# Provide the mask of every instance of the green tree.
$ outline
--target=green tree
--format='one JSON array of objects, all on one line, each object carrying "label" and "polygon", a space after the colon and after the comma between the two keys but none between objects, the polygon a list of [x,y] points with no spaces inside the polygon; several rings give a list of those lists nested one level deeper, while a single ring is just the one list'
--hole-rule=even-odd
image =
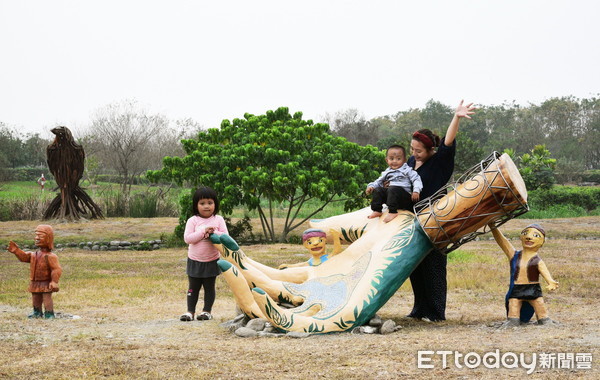
[{"label": "green tree", "polygon": [[[384,154],[372,146],[363,147],[331,134],[328,125],[323,123],[313,124],[312,120],[303,120],[300,111],[291,116],[287,108],[283,107],[259,116],[245,114],[243,119],[223,120],[220,129],[209,129],[198,133],[197,138],[182,141],[186,155],[182,157],[164,157],[162,170],[148,172],[148,178],[154,181],[170,180],[182,185],[185,181],[195,187],[201,185],[213,187],[219,193],[223,214],[230,214],[234,207],[241,205],[258,212],[265,237],[272,241],[276,241],[274,214],[275,208],[284,203],[287,207],[283,230],[278,240],[284,241],[290,232],[315,215],[336,198],[343,197],[347,211],[365,205],[366,198],[361,196],[367,183],[378,175],[385,165]],[[306,217],[299,217],[299,212],[310,200],[318,200],[320,207]],[[190,203],[183,201],[181,224],[191,211]]]},{"label": "green tree", "polygon": [[544,189],[550,189],[555,182],[554,171],[556,167],[556,159],[550,157],[550,153],[545,145],[536,145],[531,151],[531,153],[525,153],[520,158],[520,165],[519,170],[527,188],[530,191],[535,190],[539,188]]},{"label": "green tree", "polygon": [[26,159],[23,154],[23,143],[18,133],[12,128],[1,122],[0,123],[0,145],[2,148],[0,151],[0,161],[3,166],[14,168],[24,165],[26,161]]},{"label": "green tree", "polygon": [[51,141],[41,138],[38,133],[37,133],[27,135],[27,139],[23,143],[23,150],[24,158],[26,161],[26,165],[33,167],[40,167],[38,166],[47,167],[46,158],[46,150]]},{"label": "green tree", "polygon": [[454,177],[458,177],[485,158],[489,153],[485,152],[477,142],[471,139],[459,131],[456,138],[457,142]]}]

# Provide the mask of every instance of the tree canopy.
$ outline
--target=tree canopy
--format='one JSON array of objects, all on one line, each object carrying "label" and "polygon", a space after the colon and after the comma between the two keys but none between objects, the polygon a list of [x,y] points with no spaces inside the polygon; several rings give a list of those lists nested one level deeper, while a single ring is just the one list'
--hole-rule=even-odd
[{"label": "tree canopy", "polygon": [[[377,177],[385,165],[384,153],[371,146],[364,147],[332,135],[327,124],[319,123],[315,124],[310,120],[303,120],[301,111],[292,116],[285,106],[264,115],[245,114],[243,119],[223,120],[221,127],[199,132],[197,138],[182,141],[186,155],[182,157],[164,157],[162,170],[148,172],[148,178],[155,181],[170,180],[180,184],[188,183],[195,187],[201,185],[213,187],[220,194],[221,210],[228,215],[237,205],[258,211],[265,236],[272,241],[277,239],[274,227],[273,208],[282,203],[287,204],[286,217],[279,240],[285,240],[288,233],[319,212],[328,203],[341,198],[347,210],[365,205],[366,198],[361,195],[367,183]],[[317,200],[321,206],[305,218],[298,217],[299,212],[310,200]],[[188,216],[191,211],[191,205],[187,205],[185,211]]]}]

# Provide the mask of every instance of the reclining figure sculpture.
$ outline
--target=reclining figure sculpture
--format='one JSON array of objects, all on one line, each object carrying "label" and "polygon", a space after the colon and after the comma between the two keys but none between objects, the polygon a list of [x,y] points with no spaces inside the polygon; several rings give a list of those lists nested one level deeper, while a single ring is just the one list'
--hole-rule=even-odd
[{"label": "reclining figure sculpture", "polygon": [[[527,211],[527,193],[522,179],[509,156],[494,153],[468,172],[455,184],[416,205],[414,214],[407,211],[399,213],[398,217],[386,224],[382,221],[386,214],[378,219],[368,219],[370,208],[321,220],[312,220],[310,227],[338,231],[344,240],[351,243],[345,250],[318,266],[291,267],[281,270],[264,265],[249,258],[229,235],[212,235],[211,239],[221,252],[223,259],[219,260],[219,265],[238,305],[246,315],[252,318],[264,318],[281,331],[293,331],[317,334],[345,331],[364,324],[390,299],[424,257],[435,248],[446,253],[484,233]],[[294,308],[281,307],[282,303],[293,304]]]}]

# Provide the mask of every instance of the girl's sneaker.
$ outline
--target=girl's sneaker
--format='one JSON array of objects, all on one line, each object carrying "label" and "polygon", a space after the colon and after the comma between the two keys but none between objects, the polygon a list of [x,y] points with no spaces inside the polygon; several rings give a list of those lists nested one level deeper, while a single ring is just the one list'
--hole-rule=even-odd
[{"label": "girl's sneaker", "polygon": [[180,321],[193,321],[194,317],[192,313],[187,312],[187,313],[182,314],[180,317]]},{"label": "girl's sneaker", "polygon": [[213,319],[213,316],[208,312],[204,311],[198,315],[196,316],[197,320],[209,320]]}]

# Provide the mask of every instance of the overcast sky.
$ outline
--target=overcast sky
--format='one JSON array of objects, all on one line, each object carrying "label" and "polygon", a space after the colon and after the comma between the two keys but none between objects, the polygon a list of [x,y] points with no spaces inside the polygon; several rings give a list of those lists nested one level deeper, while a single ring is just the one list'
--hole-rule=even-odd
[{"label": "overcast sky", "polygon": [[95,110],[113,102],[134,98],[150,110],[173,119],[191,118],[206,127],[218,127],[221,120],[242,117],[245,112],[260,114],[283,105],[316,121],[326,114],[354,107],[370,118],[422,106],[431,98],[453,107],[461,98],[488,106],[514,100],[520,104],[539,103],[548,98],[572,95],[585,99],[600,94],[600,1],[511,0],[495,1],[306,0],[158,1],[107,0],[97,1],[0,0],[0,121],[23,132],[38,132],[49,138],[49,129],[58,124],[78,129],[86,126]]}]

